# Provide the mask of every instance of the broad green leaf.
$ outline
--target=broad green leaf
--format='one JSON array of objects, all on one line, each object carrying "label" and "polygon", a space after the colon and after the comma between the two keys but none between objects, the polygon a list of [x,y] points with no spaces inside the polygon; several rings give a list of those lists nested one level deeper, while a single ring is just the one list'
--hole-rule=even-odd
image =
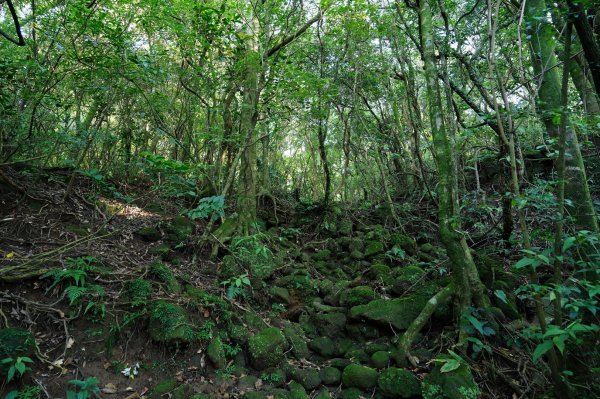
[{"label": "broad green leaf", "polygon": [[547,340],[537,346],[533,354],[533,362],[538,362],[536,361],[553,347],[553,341]]},{"label": "broad green leaf", "polygon": [[508,303],[508,300],[506,294],[503,290],[495,290],[494,292],[495,296],[501,300],[502,302],[507,303]]},{"label": "broad green leaf", "polygon": [[448,359],[445,363],[440,369],[441,372],[444,373],[450,372],[455,370],[459,368],[462,364],[458,361],[453,359]]},{"label": "broad green leaf", "polygon": [[569,250],[574,244],[576,240],[576,238],[574,237],[567,237],[564,241],[563,243],[562,250],[563,253]]}]

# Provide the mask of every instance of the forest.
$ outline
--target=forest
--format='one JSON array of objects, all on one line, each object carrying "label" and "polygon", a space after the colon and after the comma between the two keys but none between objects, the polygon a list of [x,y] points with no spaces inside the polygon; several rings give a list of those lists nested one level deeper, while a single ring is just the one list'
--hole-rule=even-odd
[{"label": "forest", "polygon": [[353,399],[600,398],[600,1],[589,0],[0,0],[0,399],[87,398],[164,399]]}]

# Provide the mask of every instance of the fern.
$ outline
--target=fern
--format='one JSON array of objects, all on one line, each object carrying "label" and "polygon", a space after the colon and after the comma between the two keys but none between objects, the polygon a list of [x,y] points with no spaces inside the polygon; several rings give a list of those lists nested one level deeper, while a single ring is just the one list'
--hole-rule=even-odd
[{"label": "fern", "polygon": [[89,290],[85,287],[73,286],[67,286],[69,287],[65,288],[64,293],[67,297],[69,300],[69,304],[72,305],[78,303],[81,299],[87,292]]}]

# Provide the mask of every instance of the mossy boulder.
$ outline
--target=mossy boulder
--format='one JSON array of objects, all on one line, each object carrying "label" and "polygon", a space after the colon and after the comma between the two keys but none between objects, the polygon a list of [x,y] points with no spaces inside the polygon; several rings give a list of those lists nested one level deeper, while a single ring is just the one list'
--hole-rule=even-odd
[{"label": "mossy boulder", "polygon": [[392,324],[395,328],[402,330],[406,329],[410,324],[419,314],[429,299],[438,292],[439,288],[436,284],[427,284],[412,295],[405,297],[393,299],[381,299],[373,301],[365,305],[361,305],[351,308],[349,314],[351,318],[361,318],[387,325],[388,323]]},{"label": "mossy boulder", "polygon": [[305,369],[297,370],[294,377],[305,389],[310,391],[318,387],[321,383],[321,378],[318,370],[314,368],[309,368]]},{"label": "mossy boulder", "polygon": [[158,399],[167,394],[173,391],[177,387],[178,383],[176,379],[173,378],[163,381],[155,386],[152,390],[149,396],[150,399]]},{"label": "mossy boulder", "polygon": [[307,344],[301,327],[296,324],[287,327],[282,330],[285,337],[287,341],[291,348],[292,354],[298,359],[305,359],[309,353]]},{"label": "mossy boulder", "polygon": [[165,231],[167,235],[167,240],[173,242],[180,242],[186,240],[193,232],[195,224],[192,220],[184,216],[177,216],[170,221],[165,227]]},{"label": "mossy boulder", "polygon": [[169,256],[171,252],[171,248],[169,244],[167,243],[161,243],[151,247],[148,251],[149,254],[157,256],[161,256],[161,258],[165,259],[169,258]]},{"label": "mossy boulder", "polygon": [[374,290],[369,286],[357,286],[344,291],[340,297],[340,306],[351,307],[356,306],[368,303],[373,300],[374,300],[376,296]]},{"label": "mossy boulder", "polygon": [[435,248],[434,247],[431,243],[425,243],[421,245],[420,244],[419,250],[422,252],[427,253],[431,253],[433,252]]},{"label": "mossy boulder", "polygon": [[322,337],[318,337],[310,341],[308,345],[310,349],[322,356],[328,358],[335,355],[337,352],[336,344],[330,337],[324,336]]},{"label": "mossy boulder", "polygon": [[288,344],[284,335],[278,328],[272,327],[263,330],[258,334],[250,338],[248,342],[248,348],[251,361],[255,368],[261,370],[278,365],[285,357],[285,352],[288,348]]},{"label": "mossy boulder", "polygon": [[356,249],[350,252],[350,258],[354,260],[362,260],[365,258],[365,254],[364,253]]},{"label": "mossy boulder", "polygon": [[288,289],[282,287],[274,286],[270,288],[269,292],[272,297],[279,303],[289,304],[290,302],[290,293]]},{"label": "mossy boulder", "polygon": [[152,292],[152,286],[150,282],[146,280],[140,279],[135,279],[126,282],[123,296],[125,300],[131,301],[135,305],[144,303],[150,296]]},{"label": "mossy boulder", "polygon": [[331,255],[331,251],[327,249],[322,249],[324,250],[317,251],[317,252],[313,254],[312,258],[316,261],[325,261],[329,259]]},{"label": "mossy boulder", "polygon": [[309,399],[309,395],[307,393],[305,388],[300,384],[294,381],[292,381],[289,385],[289,393],[290,399]]},{"label": "mossy boulder", "polygon": [[420,267],[415,265],[410,265],[408,266],[399,268],[395,268],[392,273],[394,277],[391,284],[390,289],[394,294],[398,295],[402,295],[406,294],[409,289],[419,286],[418,282],[423,278],[425,274],[424,270]]},{"label": "mossy boulder", "polygon": [[379,241],[369,241],[366,246],[365,248],[364,255],[366,258],[370,258],[380,254],[384,252],[385,248],[383,243]]},{"label": "mossy boulder", "polygon": [[347,319],[346,314],[339,312],[321,312],[314,315],[311,319],[313,323],[316,327],[319,332],[323,335],[335,336],[343,334]]},{"label": "mossy boulder", "polygon": [[219,278],[223,280],[229,279],[240,275],[245,273],[244,269],[236,260],[234,256],[230,255],[225,255],[222,260],[221,265],[219,269]]},{"label": "mossy boulder", "polygon": [[371,267],[368,272],[368,275],[371,279],[376,280],[380,280],[386,282],[389,278],[391,271],[390,267],[382,263],[376,263],[371,266]]},{"label": "mossy boulder", "polygon": [[[436,362],[438,363],[432,371],[425,378],[422,385],[422,392],[425,398],[430,399],[444,398],[445,399],[476,399],[480,396],[480,391],[478,386],[474,380],[470,369],[467,364],[461,364],[457,369],[446,372],[441,372],[442,362]],[[452,359],[449,355],[441,355],[440,358]]]},{"label": "mossy boulder", "polygon": [[331,399],[332,397],[331,393],[328,389],[324,388],[318,391],[316,395],[313,399]]},{"label": "mossy boulder", "polygon": [[344,399],[366,399],[371,397],[371,395],[365,393],[359,389],[355,388],[346,388],[341,391],[339,398]]},{"label": "mossy boulder", "polygon": [[162,235],[158,228],[155,226],[148,226],[150,227],[146,227],[138,229],[134,234],[141,238],[143,241],[148,242],[155,242],[161,239]]},{"label": "mossy boulder", "polygon": [[339,223],[338,227],[338,231],[339,235],[344,236],[348,236],[352,234],[353,224],[351,220],[347,219],[342,219]]},{"label": "mossy boulder", "polygon": [[159,300],[154,302],[149,315],[148,331],[150,336],[155,342],[172,344],[189,343],[195,339],[195,332],[188,318],[186,311],[178,305],[163,300]]},{"label": "mossy boulder", "polygon": [[379,375],[378,382],[378,386],[379,390],[384,396],[392,398],[411,398],[419,396],[421,393],[421,384],[417,377],[412,373],[404,369],[391,367],[385,370]]},{"label": "mossy boulder", "polygon": [[223,344],[219,337],[214,337],[209,343],[206,354],[211,361],[215,368],[220,369],[224,369],[227,364],[226,356]]},{"label": "mossy boulder", "polygon": [[158,280],[165,284],[167,291],[171,293],[177,293],[181,292],[181,288],[171,269],[166,265],[160,262],[153,262],[150,267],[150,274]]},{"label": "mossy boulder", "polygon": [[[17,328],[5,328],[0,330],[0,360],[10,357],[13,358],[26,356],[31,358],[35,351],[35,340],[28,330]],[[0,370],[2,370],[4,366],[0,365]]]},{"label": "mossy boulder", "polygon": [[377,371],[371,368],[357,364],[351,364],[345,368],[342,374],[342,381],[346,387],[352,387],[364,390],[368,390],[374,388],[377,384],[377,380],[379,375]]},{"label": "mossy boulder", "polygon": [[384,368],[388,366],[390,361],[391,355],[388,351],[377,351],[371,355],[371,362],[374,367],[378,369],[380,369]]},{"label": "mossy boulder", "polygon": [[334,367],[325,367],[319,371],[322,383],[326,385],[338,385],[341,380],[341,371]]},{"label": "mossy boulder", "polygon": [[416,241],[412,238],[406,235],[398,233],[394,233],[390,235],[390,243],[392,247],[399,247],[403,250],[410,255],[415,255],[417,247]]},{"label": "mossy boulder", "polygon": [[258,377],[251,375],[246,375],[239,378],[237,386],[239,390],[243,392],[252,389],[254,389],[258,380]]},{"label": "mossy boulder", "polygon": [[350,239],[347,243],[347,248],[349,252],[357,251],[362,252],[364,251],[365,247],[365,243],[362,239],[358,238],[352,238],[354,239]]}]

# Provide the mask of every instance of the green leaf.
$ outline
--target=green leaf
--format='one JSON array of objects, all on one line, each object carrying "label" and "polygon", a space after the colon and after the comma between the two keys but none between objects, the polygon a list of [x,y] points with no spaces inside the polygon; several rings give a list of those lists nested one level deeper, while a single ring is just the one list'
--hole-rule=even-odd
[{"label": "green leaf", "polygon": [[15,371],[15,367],[13,366],[11,366],[8,371],[7,376],[7,382],[10,382],[14,377]]},{"label": "green leaf", "polygon": [[69,390],[69,391],[66,392],[67,399],[77,399],[77,394],[74,392]]},{"label": "green leaf", "polygon": [[553,347],[553,341],[547,340],[538,345],[534,351],[533,356],[533,362],[538,362],[536,361]]},{"label": "green leaf", "polygon": [[26,369],[26,365],[24,363],[20,362],[16,362],[14,368],[18,371],[21,376],[25,373]]},{"label": "green leaf", "polygon": [[481,335],[485,335],[483,327],[484,327],[484,323],[483,323],[471,315],[467,315],[467,318],[473,326]]},{"label": "green leaf", "polygon": [[556,347],[557,347],[561,354],[565,353],[564,352],[565,346],[565,342],[567,338],[566,334],[561,336],[557,336],[552,339],[552,341]]},{"label": "green leaf", "polygon": [[441,372],[444,373],[450,372],[455,370],[459,368],[462,364],[458,361],[453,359],[448,359],[445,363],[440,369]]},{"label": "green leaf", "polygon": [[508,304],[508,300],[506,294],[503,290],[495,290],[494,292],[495,296],[505,303]]},{"label": "green leaf", "polygon": [[523,258],[514,265],[515,270],[516,269],[520,269],[528,266],[535,265],[534,268],[539,264],[539,261],[536,260],[532,258]]},{"label": "green leaf", "polygon": [[574,237],[567,237],[564,241],[563,243],[562,250],[563,253],[570,249],[574,244],[576,240],[576,238]]},{"label": "green leaf", "polygon": [[16,398],[18,394],[18,390],[12,390],[14,391],[10,391],[4,398],[5,399],[14,399]]}]

